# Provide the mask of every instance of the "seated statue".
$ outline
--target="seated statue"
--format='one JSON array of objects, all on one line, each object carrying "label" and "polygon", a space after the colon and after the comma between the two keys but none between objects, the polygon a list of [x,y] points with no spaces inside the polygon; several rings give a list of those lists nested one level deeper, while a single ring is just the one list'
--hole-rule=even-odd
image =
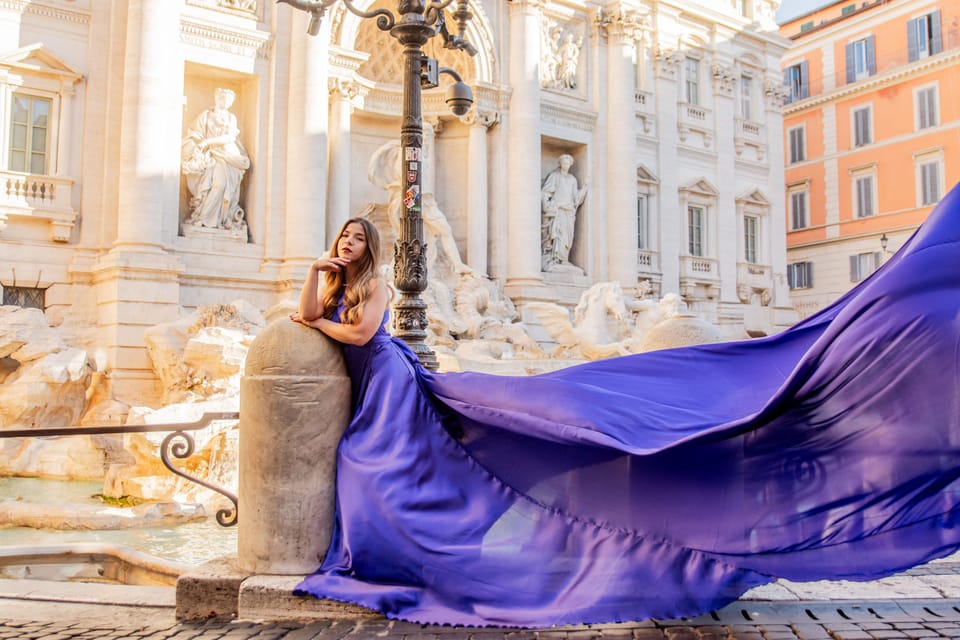
[{"label": "seated statue", "polygon": [[214,106],[203,111],[190,127],[182,145],[183,158],[182,167],[191,196],[189,225],[214,229],[246,230],[245,214],[239,203],[241,181],[250,164],[248,155],[240,141],[236,116],[228,110],[235,100],[235,92],[219,87],[215,92]]}]

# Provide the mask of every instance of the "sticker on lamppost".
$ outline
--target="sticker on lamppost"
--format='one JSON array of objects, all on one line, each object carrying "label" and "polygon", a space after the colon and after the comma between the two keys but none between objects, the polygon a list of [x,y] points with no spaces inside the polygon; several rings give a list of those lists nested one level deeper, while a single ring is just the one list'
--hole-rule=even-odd
[{"label": "sticker on lamppost", "polygon": [[410,185],[410,187],[406,190],[404,198],[404,204],[407,210],[412,211],[420,211],[420,189],[419,185]]},{"label": "sticker on lamppost", "polygon": [[417,161],[421,160],[421,149],[418,147],[405,147],[404,152],[404,157],[406,161]]}]

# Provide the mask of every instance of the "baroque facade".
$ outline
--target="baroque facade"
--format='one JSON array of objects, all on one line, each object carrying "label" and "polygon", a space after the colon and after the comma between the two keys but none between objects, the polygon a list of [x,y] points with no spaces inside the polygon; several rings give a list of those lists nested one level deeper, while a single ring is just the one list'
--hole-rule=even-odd
[{"label": "baroque facade", "polygon": [[[293,297],[312,258],[323,253],[346,217],[386,199],[384,186],[372,177],[371,159],[398,135],[401,109],[399,45],[372,20],[361,19],[337,3],[326,13],[316,37],[307,34],[308,15],[284,5],[255,0],[4,0],[0,5],[0,91],[4,152],[0,165],[0,279],[5,303],[41,306],[53,322],[71,329],[80,344],[102,348],[118,393],[150,394],[155,383],[142,337],[146,327],[173,320],[185,309],[243,298],[263,309]],[[784,98],[779,61],[787,46],[773,22],[778,0],[474,0],[466,37],[477,50],[473,57],[429,43],[426,53],[459,73],[474,90],[475,104],[463,118],[448,113],[441,88],[423,93],[424,120],[432,131],[425,153],[424,197],[433,195],[465,264],[501,284],[527,321],[536,325],[525,305],[546,301],[572,306],[592,283],[617,280],[631,296],[679,293],[693,310],[732,336],[771,334],[794,321],[786,286],[782,114]],[[559,269],[543,261],[545,221],[543,182],[563,158],[581,193],[567,228]],[[396,8],[389,0],[354,0],[359,9]]]}]

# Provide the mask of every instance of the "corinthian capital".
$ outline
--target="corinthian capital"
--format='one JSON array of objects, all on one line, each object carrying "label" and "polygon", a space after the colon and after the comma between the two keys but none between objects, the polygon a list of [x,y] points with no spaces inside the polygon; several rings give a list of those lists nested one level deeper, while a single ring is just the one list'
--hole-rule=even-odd
[{"label": "corinthian capital", "polygon": [[631,40],[638,40],[642,38],[644,32],[650,29],[650,16],[633,9],[625,8],[621,6],[614,9],[598,9],[594,16],[594,23],[600,35],[604,37],[618,37]]},{"label": "corinthian capital", "polygon": [[546,0],[508,0],[508,7],[510,12],[521,12],[525,11],[532,12],[539,12],[546,6]]},{"label": "corinthian capital", "polygon": [[500,115],[496,110],[485,108],[480,108],[475,104],[471,109],[460,121],[472,126],[481,126],[488,128],[500,121]]},{"label": "corinthian capital", "polygon": [[346,78],[336,78],[332,77],[328,79],[328,91],[332,99],[337,97],[345,99],[351,100],[357,96],[360,88],[357,82]]}]

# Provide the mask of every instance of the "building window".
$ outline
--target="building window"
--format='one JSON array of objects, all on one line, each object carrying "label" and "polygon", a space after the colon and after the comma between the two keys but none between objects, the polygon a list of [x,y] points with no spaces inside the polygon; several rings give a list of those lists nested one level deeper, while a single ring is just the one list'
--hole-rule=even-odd
[{"label": "building window", "polygon": [[806,160],[805,149],[805,128],[801,126],[789,129],[788,133],[789,163],[792,164]]},{"label": "building window", "polygon": [[639,194],[637,201],[637,221],[638,225],[637,248],[641,250],[645,250],[650,249],[649,228],[649,217],[648,198],[647,194]]},{"label": "building window", "polygon": [[874,204],[875,200],[874,195],[874,181],[872,173],[865,175],[859,175],[854,178],[855,204],[855,209],[856,217],[860,218],[871,216],[875,214]]},{"label": "building window", "polygon": [[908,57],[911,62],[939,53],[942,49],[940,17],[940,11],[938,10],[912,20],[907,23],[908,47]]},{"label": "building window", "polygon": [[703,257],[705,254],[705,211],[703,207],[695,206],[688,206],[688,251],[691,256]]},{"label": "building window", "polygon": [[928,86],[920,89],[916,91],[916,121],[917,129],[925,129],[939,125],[938,115],[937,86]]},{"label": "building window", "polygon": [[687,103],[694,105],[700,105],[700,61],[696,58],[690,57],[686,57],[684,66],[685,88],[685,95]]},{"label": "building window", "polygon": [[872,108],[868,106],[853,110],[853,130],[854,136],[853,145],[858,147],[872,143]]},{"label": "building window", "polygon": [[943,173],[941,169],[942,161],[942,151],[933,153],[926,153],[921,156],[915,157],[917,184],[917,204],[922,207],[936,204],[940,199],[943,192],[942,177]]},{"label": "building window", "polygon": [[787,264],[787,269],[788,284],[790,289],[806,289],[813,287],[812,268],[812,262],[808,261]]},{"label": "building window", "polygon": [[740,106],[741,116],[743,120],[751,121],[752,111],[752,78],[748,76],[741,76],[740,87]]},{"label": "building window", "polygon": [[758,261],[758,238],[759,220],[757,216],[748,215],[744,217],[744,257],[746,262],[756,264]]},{"label": "building window", "polygon": [[23,94],[14,93],[12,97],[9,158],[9,170],[47,176],[49,141],[48,132],[52,100]]},{"label": "building window", "polygon": [[790,193],[790,202],[791,230],[797,230],[807,228],[809,224],[807,200],[808,198],[808,193],[806,189],[795,190]]},{"label": "building window", "polygon": [[846,67],[846,80],[849,84],[876,74],[874,35],[869,37],[849,43],[845,47]]},{"label": "building window", "polygon": [[784,71],[784,83],[789,93],[788,102],[792,102],[809,97],[808,68],[808,64],[806,59],[796,64],[788,67]]},{"label": "building window", "polygon": [[880,267],[881,263],[881,252],[869,252],[850,256],[850,278],[851,282],[860,282],[866,278]]},{"label": "building window", "polygon": [[2,289],[2,304],[27,308],[36,308],[41,310],[45,310],[45,289],[28,287],[4,286]]},{"label": "building window", "polygon": [[854,3],[844,6],[841,10],[841,16],[846,16],[851,14],[856,11],[856,4]]}]

